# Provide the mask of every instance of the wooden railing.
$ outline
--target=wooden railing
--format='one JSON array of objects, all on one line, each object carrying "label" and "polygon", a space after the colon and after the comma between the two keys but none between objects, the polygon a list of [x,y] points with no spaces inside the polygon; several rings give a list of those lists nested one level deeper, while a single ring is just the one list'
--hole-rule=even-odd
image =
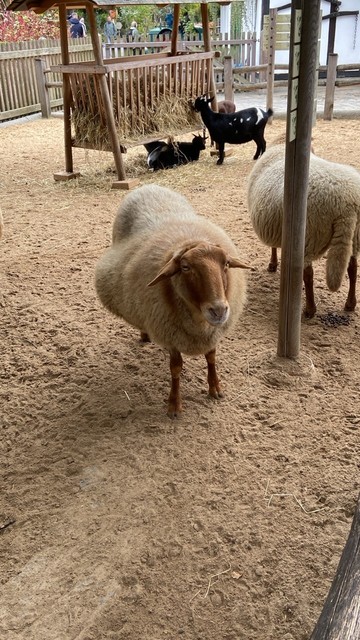
[{"label": "wooden railing", "polygon": [[[61,74],[49,75],[50,67],[61,63],[60,40],[48,39],[43,39],[19,43],[0,43],[0,121],[6,120],[42,111],[43,115],[50,114],[51,110],[62,108],[63,103],[61,86],[62,80]],[[216,62],[215,74],[217,83],[223,83],[223,59],[225,55],[231,55],[235,65],[250,64],[255,60],[256,34],[244,33],[240,40],[230,40],[226,34],[212,39],[212,49],[221,55]],[[169,46],[169,42],[155,40],[153,41],[128,43],[122,41],[103,46],[104,58],[112,58],[161,52]],[[70,39],[69,44],[71,62],[94,60],[90,37],[77,40],[75,45]],[[189,38],[179,42],[179,49],[189,52],[200,52],[204,49],[202,40]],[[37,65],[35,61],[40,56],[44,62]],[[45,88],[39,88],[45,81]]]},{"label": "wooden railing", "polygon": [[[0,43],[0,121],[39,112],[41,108],[35,61],[40,55],[44,61],[44,68],[61,63],[61,57],[60,40],[41,39],[22,43]],[[77,39],[76,44],[69,42],[70,56],[70,61],[78,61],[93,60],[93,52],[90,38]],[[62,75],[57,75],[51,79],[52,85],[49,89],[48,97],[52,109],[61,108],[63,103],[62,96]]]}]

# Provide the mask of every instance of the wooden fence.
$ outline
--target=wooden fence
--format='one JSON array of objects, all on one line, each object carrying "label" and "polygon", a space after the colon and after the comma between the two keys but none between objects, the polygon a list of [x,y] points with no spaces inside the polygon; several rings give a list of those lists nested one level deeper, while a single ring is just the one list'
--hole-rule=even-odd
[{"label": "wooden fence", "polygon": [[[40,39],[40,40],[18,43],[0,43],[0,122],[6,120],[42,111],[44,116],[50,110],[62,108],[62,74],[49,74],[49,67],[61,64],[61,56],[60,41],[53,39]],[[240,40],[229,40],[226,34],[217,36],[212,42],[212,47],[219,57],[215,58],[215,79],[219,89],[223,87],[224,77],[223,64],[224,56],[231,55],[235,67],[253,63],[255,59],[256,39],[255,34],[245,32]],[[147,42],[119,42],[103,45],[103,56],[107,59],[125,56],[159,52],[169,46],[169,42],[155,40]],[[77,40],[75,45],[69,40],[70,62],[90,61],[94,59],[91,41],[89,37]],[[195,53],[204,50],[203,41],[193,38],[188,38],[181,41],[181,49]],[[36,62],[41,57],[42,63]]]},{"label": "wooden fence", "polygon": [[[42,39],[26,42],[0,43],[0,121],[35,113],[40,111],[40,98],[36,76],[36,70],[35,59],[41,56],[45,61],[46,66],[61,64],[61,54],[60,41],[53,39]],[[92,47],[90,38],[77,39],[76,44],[69,43],[70,57],[71,62],[89,61],[94,59]],[[62,74],[57,74],[52,78],[54,85],[49,90],[49,96],[51,108],[62,108]]]}]

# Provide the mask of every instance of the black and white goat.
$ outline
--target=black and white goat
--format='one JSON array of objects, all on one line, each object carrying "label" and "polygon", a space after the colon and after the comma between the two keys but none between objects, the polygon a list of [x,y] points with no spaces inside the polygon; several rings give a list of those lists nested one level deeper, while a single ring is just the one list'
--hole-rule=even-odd
[{"label": "black and white goat", "polygon": [[234,144],[244,144],[252,140],[256,143],[257,147],[254,159],[256,159],[266,151],[266,142],[264,136],[264,130],[269,118],[274,114],[271,108],[266,111],[259,108],[250,108],[241,110],[231,114],[214,112],[209,105],[213,98],[208,99],[204,96],[196,98],[194,106],[196,112],[200,112],[202,120],[209,132],[211,139],[218,143],[219,157],[217,164],[222,165],[224,158],[224,151],[225,143]]},{"label": "black and white goat", "polygon": [[169,138],[168,143],[161,141],[155,141],[144,145],[148,152],[147,165],[153,170],[164,169],[189,163],[198,160],[201,151],[205,149],[205,142],[206,138],[200,135],[194,135],[192,142],[175,142]]}]

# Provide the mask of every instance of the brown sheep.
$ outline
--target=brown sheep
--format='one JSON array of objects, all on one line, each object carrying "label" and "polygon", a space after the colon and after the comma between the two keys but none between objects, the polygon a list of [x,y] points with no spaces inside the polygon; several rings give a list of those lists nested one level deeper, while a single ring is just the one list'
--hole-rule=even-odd
[{"label": "brown sheep", "polygon": [[196,214],[186,199],[176,192],[154,185],[147,185],[137,189],[125,197],[114,220],[112,245],[97,264],[95,283],[98,295],[103,305],[113,313],[139,329],[143,340],[151,340],[167,349],[170,354],[171,388],[168,404],[168,415],[175,418],[182,410],[179,381],[183,363],[181,353],[193,356],[204,354],[208,365],[209,395],[217,399],[223,395],[216,370],[215,359],[216,348],[219,340],[233,328],[243,308],[246,294],[246,282],[242,269],[248,268],[238,257],[236,248],[226,233],[214,224]]}]

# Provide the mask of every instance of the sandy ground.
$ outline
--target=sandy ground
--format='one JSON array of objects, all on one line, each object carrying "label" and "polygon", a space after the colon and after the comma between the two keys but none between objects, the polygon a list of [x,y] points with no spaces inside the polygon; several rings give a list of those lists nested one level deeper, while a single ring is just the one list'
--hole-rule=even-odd
[{"label": "sandy ground", "polygon": [[[347,281],[336,295],[326,290],[323,259],[315,265],[317,317],[302,322],[302,351],[298,362],[278,362],[276,358],[279,275],[266,272],[270,252],[257,241],[248,217],[245,198],[247,178],[253,163],[254,144],[236,147],[220,168],[206,150],[197,164],[156,174],[147,172],[144,151],[130,152],[125,159],[130,173],[137,173],[143,183],[155,181],[184,193],[197,210],[225,228],[255,269],[249,275],[248,306],[234,334],[220,345],[217,363],[227,397],[218,403],[207,398],[205,358],[186,359],[182,384],[185,414],[174,422],[165,416],[169,379],[168,356],[154,344],[140,345],[136,331],[104,310],[96,298],[93,281],[95,264],[110,240],[112,222],[123,193],[111,190],[111,155],[75,150],[75,165],[84,175],[76,182],[54,183],[52,172],[64,169],[62,121],[53,118],[1,129],[1,199],[6,231],[0,246],[1,377],[0,632],[1,640],[220,640],[308,640],[321,609],[348,535],[359,490],[360,363],[359,312],[351,314],[349,325],[327,326],[320,317],[332,312],[344,315]],[[359,167],[360,121],[317,122],[313,142],[319,155]],[[268,144],[284,129],[284,121],[267,127]]]}]

